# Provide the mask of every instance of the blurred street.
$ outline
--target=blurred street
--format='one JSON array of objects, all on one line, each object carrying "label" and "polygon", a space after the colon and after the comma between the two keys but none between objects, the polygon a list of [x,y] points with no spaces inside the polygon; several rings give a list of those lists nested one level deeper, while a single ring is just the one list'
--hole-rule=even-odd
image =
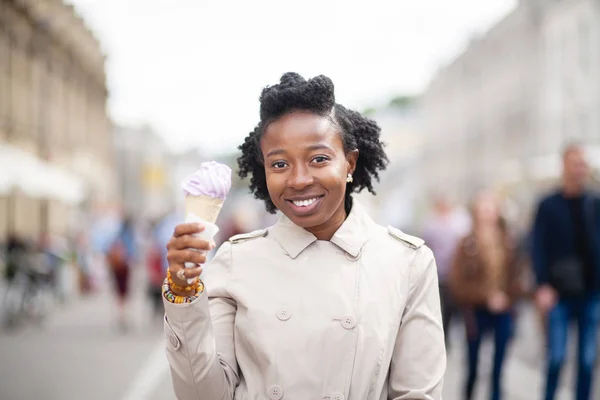
[{"label": "blurred street", "polygon": [[[56,400],[79,399],[130,399],[167,400],[173,398],[162,339],[162,319],[151,315],[142,285],[133,285],[130,313],[135,318],[126,333],[120,332],[116,323],[115,301],[110,290],[103,290],[99,293],[60,308],[53,313],[40,326],[28,325],[13,331],[1,331],[0,336],[0,353],[3,361],[0,365],[0,384],[2,391],[0,398],[13,400],[38,399]],[[134,281],[143,282],[144,277],[136,270],[138,276],[134,276]]]},{"label": "blurred street", "polygon": [[[517,323],[514,341],[510,349],[504,370],[504,397],[511,400],[523,400],[542,399],[543,394],[544,380],[543,344],[540,340],[541,336],[535,311],[527,306],[521,310]],[[461,400],[464,371],[464,366],[466,365],[464,331],[456,325],[452,332],[452,338],[451,347],[448,351],[448,366],[446,375],[444,395],[444,400]],[[475,399],[485,400],[489,398],[489,392],[488,381],[491,374],[491,361],[493,357],[493,349],[489,341],[482,347],[480,355],[480,384],[476,391]],[[561,379],[562,385],[557,394],[557,400],[569,400],[573,399],[572,391],[574,370],[573,365],[574,346],[569,347],[569,360],[566,364]],[[600,398],[600,385],[596,385],[594,398]]]},{"label": "blurred street", "polygon": [[[546,386],[546,335],[535,307],[551,314],[550,383],[562,371],[555,400],[572,400],[578,371],[582,398],[587,398],[590,376],[595,384],[589,399],[600,399],[600,361],[593,357],[600,330],[600,0],[486,0],[382,2],[304,2],[302,8],[291,2],[219,2],[136,0],[0,0],[0,400],[69,400],[74,399],[175,400],[163,341],[162,292],[167,269],[190,260],[172,256],[189,245],[165,247],[187,215],[185,184],[204,162],[217,161],[232,169],[232,179],[223,179],[222,188],[201,193],[225,201],[217,220],[216,247],[233,236],[273,225],[279,216],[267,212],[274,190],[262,137],[271,123],[299,111],[327,117],[342,139],[347,165],[357,164],[340,176],[329,155],[285,156],[287,189],[303,208],[334,191],[323,184],[330,181],[353,194],[376,223],[422,238],[436,258],[443,324],[450,342],[443,400],[464,400],[465,374],[478,375],[474,400],[490,399],[490,380],[502,383],[504,400],[541,400]],[[262,96],[288,70],[300,74],[279,88],[302,97],[273,108],[287,111],[262,120],[272,95]],[[565,364],[563,334],[572,319],[581,326],[582,358],[577,360],[577,328],[568,334]],[[469,335],[468,341],[458,309],[471,309]],[[291,158],[311,166],[323,158],[327,169],[297,168]],[[495,347],[500,349],[495,362],[503,376],[492,379]],[[332,109],[329,114],[308,104],[318,100]],[[305,188],[297,184],[298,171],[308,171]],[[360,124],[343,115],[348,110],[358,111]],[[474,362],[480,342],[479,370]],[[311,233],[323,223],[305,227]],[[325,223],[341,222],[330,215]],[[332,36],[335,45],[322,46]],[[305,29],[307,22],[321,29]]]},{"label": "blurred street", "polygon": [[[110,292],[105,290],[57,310],[41,326],[29,325],[15,331],[0,333],[0,353],[4,362],[0,363],[2,399],[21,400],[37,398],[47,400],[89,399],[156,400],[174,400],[163,344],[161,319],[152,316],[143,291],[143,284],[132,287],[132,302],[130,312],[136,316],[133,324],[125,334],[119,331],[115,322],[115,304]],[[525,307],[520,312],[515,338],[505,370],[505,398],[512,400],[528,400],[541,398],[543,381],[541,360],[542,350],[536,316],[531,308]],[[453,328],[449,353],[444,395],[444,400],[460,400],[464,361],[464,332],[458,322]],[[487,383],[492,355],[491,347],[487,342],[481,350],[481,384],[478,388],[476,399],[487,399]],[[573,397],[568,389],[571,385],[573,373],[572,363],[568,363],[563,375],[563,383],[558,399],[568,400]],[[133,281],[143,282],[144,278],[138,269]],[[594,398],[600,398],[600,385],[596,385]]]}]

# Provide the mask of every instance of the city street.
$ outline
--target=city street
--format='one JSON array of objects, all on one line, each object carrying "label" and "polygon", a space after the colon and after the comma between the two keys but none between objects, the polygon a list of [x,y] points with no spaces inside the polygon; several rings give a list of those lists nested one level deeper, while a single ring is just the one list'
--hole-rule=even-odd
[{"label": "city street", "polygon": [[[600,275],[600,0],[540,1],[497,0],[350,2],[226,2],[139,0],[0,0],[0,400],[175,400],[165,346],[164,317],[159,291],[169,263],[200,265],[201,242],[214,232],[215,249],[205,254],[209,260],[228,238],[281,223],[239,251],[223,257],[228,272],[224,290],[237,300],[236,355],[268,359],[258,372],[279,382],[256,383],[245,363],[243,373],[251,400],[307,393],[319,400],[347,397],[365,400],[355,381],[373,393],[380,391],[388,363],[406,364],[382,343],[392,343],[402,316],[427,319],[433,308],[453,303],[497,313],[517,301],[513,333],[510,315],[464,315],[470,330],[496,326],[503,360],[501,400],[543,400],[546,383],[547,334],[532,301],[552,302],[552,290],[536,291],[542,282],[553,288],[561,302],[552,312],[552,361],[566,353],[555,400],[574,400],[577,357],[581,354],[583,398],[588,391],[593,338],[599,343],[590,400],[600,400],[600,327],[593,326]],[[441,336],[431,347],[431,322],[420,322],[418,334],[399,334],[398,344],[411,355],[404,382],[434,373],[444,355]],[[459,316],[450,326],[443,400],[463,400],[468,362],[464,322]],[[482,340],[474,400],[490,400],[495,331]],[[435,268],[452,301],[431,305],[430,288]],[[288,320],[295,306],[299,309],[285,329],[295,333],[293,340],[269,325]],[[403,309],[382,285],[413,296]],[[197,351],[207,342],[189,340],[189,329],[179,351]],[[196,234],[177,224],[197,218],[206,229]],[[327,289],[314,291],[297,279],[302,272]],[[174,290],[194,272],[175,271]],[[322,264],[340,271],[307,270]],[[122,321],[122,301],[127,297],[127,319]],[[331,375],[344,376],[345,382],[333,385]],[[263,305],[276,307],[269,320]],[[521,289],[529,293],[527,299],[515,299]],[[299,353],[281,354],[284,345]],[[425,250],[410,235],[423,238]],[[563,335],[572,316],[567,343]],[[303,357],[314,362],[298,366]],[[322,44],[335,37],[335,46]]]},{"label": "city street", "polygon": [[1,400],[28,400],[33,399],[56,400],[84,399],[149,400],[167,400],[174,399],[170,386],[170,379],[162,339],[162,320],[152,316],[142,289],[142,284],[134,285],[130,313],[136,317],[126,333],[120,332],[116,323],[115,304],[110,292],[105,289],[97,295],[77,299],[57,309],[40,327],[31,325],[17,331],[0,333],[0,352],[2,361],[0,365]]},{"label": "city street", "polygon": [[[48,400],[67,400],[71,399],[166,400],[174,399],[163,346],[161,320],[150,315],[142,290],[139,286],[134,293],[131,312],[137,317],[127,333],[120,333],[114,321],[114,303],[108,292],[77,300],[55,311],[41,327],[29,326],[16,332],[3,333],[0,337],[0,352],[3,361],[0,365],[2,399],[13,400],[43,399]],[[511,400],[529,400],[541,398],[542,377],[540,359],[541,349],[538,337],[535,317],[530,309],[523,309],[516,339],[505,372],[505,398]],[[462,331],[458,325],[453,332],[445,388],[444,400],[460,400],[460,387],[463,377],[463,354]],[[490,370],[491,350],[489,343],[484,345],[481,352],[481,376],[477,399],[487,400],[487,379]],[[568,400],[572,398],[565,387],[570,386],[573,370],[569,367],[565,371],[559,400]],[[596,398],[600,398],[600,392],[596,387]]]}]

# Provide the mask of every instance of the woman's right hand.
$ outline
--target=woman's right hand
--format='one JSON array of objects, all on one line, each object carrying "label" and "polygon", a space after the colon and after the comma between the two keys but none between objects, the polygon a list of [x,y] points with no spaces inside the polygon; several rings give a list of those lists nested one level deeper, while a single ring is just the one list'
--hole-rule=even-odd
[{"label": "woman's right hand", "polygon": [[549,285],[542,285],[536,290],[535,297],[535,301],[536,305],[540,311],[544,314],[548,313],[556,304],[558,300],[558,296],[556,291]]},{"label": "woman's right hand", "polygon": [[[173,282],[180,286],[185,287],[189,285],[186,279],[195,279],[199,277],[202,271],[202,267],[198,265],[206,263],[206,252],[212,250],[215,246],[214,242],[205,240],[193,235],[202,232],[205,228],[201,224],[195,223],[184,223],[176,226],[172,237],[167,245],[167,258],[169,265],[169,269]],[[180,296],[192,296],[195,292],[192,290],[187,292],[183,291],[177,291],[173,288],[171,288],[174,294]],[[177,274],[180,270],[184,270],[185,280],[180,279]],[[189,268],[184,268],[187,262],[195,264],[197,267]]]},{"label": "woman's right hand", "polygon": [[508,309],[510,302],[509,298],[504,292],[500,291],[495,291],[489,296],[487,304],[489,310],[493,313],[499,313],[504,312]]}]

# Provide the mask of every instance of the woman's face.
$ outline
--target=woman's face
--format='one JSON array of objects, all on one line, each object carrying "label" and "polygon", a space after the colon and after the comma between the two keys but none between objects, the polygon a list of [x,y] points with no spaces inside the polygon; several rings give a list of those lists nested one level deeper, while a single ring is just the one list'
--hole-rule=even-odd
[{"label": "woman's face", "polygon": [[265,131],[260,144],[264,162],[267,184],[270,197],[275,206],[296,224],[311,231],[327,229],[332,224],[341,224],[345,217],[344,203],[347,175],[354,171],[358,154],[357,150],[345,154],[340,135],[329,118],[306,112],[294,112],[283,116],[269,125]]},{"label": "woman's face", "polygon": [[488,194],[481,194],[476,200],[473,209],[474,216],[475,222],[479,225],[494,225],[498,222],[499,216],[499,210],[497,201],[492,195]]}]

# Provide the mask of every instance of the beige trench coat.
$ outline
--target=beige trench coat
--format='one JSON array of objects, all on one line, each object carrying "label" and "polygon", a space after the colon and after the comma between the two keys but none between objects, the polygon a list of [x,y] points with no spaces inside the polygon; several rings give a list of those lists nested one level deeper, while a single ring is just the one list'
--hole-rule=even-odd
[{"label": "beige trench coat", "polygon": [[446,360],[436,268],[433,256],[422,240],[375,224],[355,200],[352,211],[331,241],[321,241],[283,216],[272,228],[233,237],[221,247],[204,272],[205,293],[192,304],[175,304],[166,302],[165,332],[167,353],[175,392],[179,400],[279,399],[304,400],[381,400],[385,399],[440,400]]}]

